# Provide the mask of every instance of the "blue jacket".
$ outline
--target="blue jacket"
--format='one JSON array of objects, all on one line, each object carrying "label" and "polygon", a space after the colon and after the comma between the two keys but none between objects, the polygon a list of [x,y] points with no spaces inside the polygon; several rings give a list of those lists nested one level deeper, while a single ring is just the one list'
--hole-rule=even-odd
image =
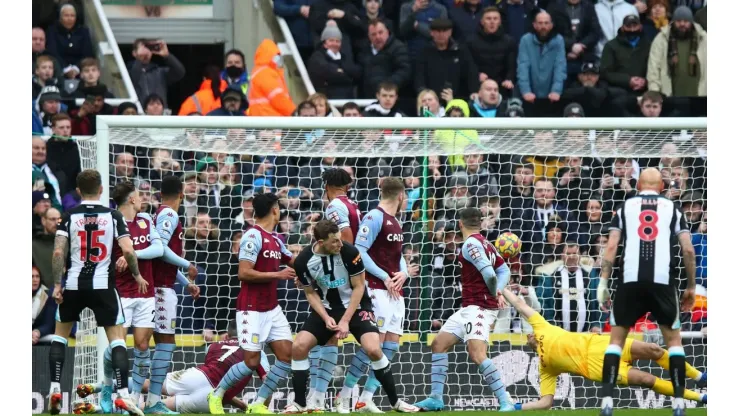
[{"label": "blue jacket", "polygon": [[[230,85],[224,92],[231,90],[239,92],[241,96],[241,102],[239,110],[235,112],[228,111],[222,107],[213,110],[206,114],[206,116],[246,116],[245,112],[249,107],[247,99],[240,85],[235,83]],[[223,98],[223,92],[222,95]]]},{"label": "blue jacket", "polygon": [[520,41],[517,63],[517,84],[522,95],[528,93],[534,93],[537,98],[545,98],[552,92],[562,94],[565,81],[567,77],[567,69],[564,40],[561,35],[557,34],[549,39],[546,43],[542,43],[534,33],[526,33]]},{"label": "blue jacket", "polygon": [[276,15],[285,19],[294,38],[295,42],[298,47],[314,47],[308,19],[303,17],[300,13],[300,7],[306,5],[311,6],[315,0],[274,0],[273,6],[273,10]]},{"label": "blue jacket", "polygon": [[692,243],[695,250],[697,263],[696,272],[696,284],[701,285],[705,288],[707,288],[707,234],[695,233],[692,236]]},{"label": "blue jacket", "polygon": [[[32,108],[32,133],[36,135],[42,135],[44,134],[44,130],[43,123],[38,113],[35,108]],[[35,103],[34,102],[33,107],[35,107]]]}]

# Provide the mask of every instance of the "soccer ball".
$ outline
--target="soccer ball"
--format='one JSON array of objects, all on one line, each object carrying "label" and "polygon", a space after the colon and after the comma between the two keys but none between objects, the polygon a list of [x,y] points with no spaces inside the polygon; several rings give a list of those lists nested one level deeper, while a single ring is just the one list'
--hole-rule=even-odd
[{"label": "soccer ball", "polygon": [[514,257],[520,253],[521,247],[521,242],[519,238],[516,234],[510,232],[506,232],[499,235],[493,244],[501,256],[506,259]]}]

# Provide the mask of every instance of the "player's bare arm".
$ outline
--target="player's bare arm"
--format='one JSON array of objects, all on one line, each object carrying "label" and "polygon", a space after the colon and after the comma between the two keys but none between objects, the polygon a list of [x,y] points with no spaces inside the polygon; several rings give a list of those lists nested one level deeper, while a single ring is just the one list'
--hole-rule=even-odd
[{"label": "player's bare arm", "polygon": [[678,234],[678,240],[682,251],[683,263],[687,280],[687,286],[682,296],[681,307],[682,311],[687,312],[691,310],[695,302],[696,274],[696,257],[694,248],[691,240],[690,233],[686,232]]},{"label": "player's bare arm", "polygon": [[291,267],[287,267],[277,272],[261,272],[254,269],[255,264],[248,261],[243,260],[239,262],[238,276],[239,280],[254,283],[265,283],[275,279],[280,280],[289,280],[296,277],[295,270]]},{"label": "player's bare arm", "polygon": [[597,296],[599,303],[604,311],[608,307],[609,297],[609,292],[608,283],[612,273],[614,262],[616,258],[617,249],[621,239],[621,230],[611,230],[609,236],[608,242],[602,257],[601,266],[601,276],[597,292]]},{"label": "player's bare arm", "polygon": [[311,308],[319,315],[326,324],[328,329],[336,329],[336,323],[332,317],[328,314],[319,296],[312,287],[308,285],[304,285],[304,291]]},{"label": "player's bare arm", "polygon": [[349,331],[349,323],[354,315],[362,299],[366,289],[365,277],[365,273],[364,271],[356,275],[351,276],[352,292],[349,303],[343,316],[338,324],[339,330],[338,338],[345,339]]},{"label": "player's bare arm", "polygon": [[346,242],[350,244],[354,245],[354,239],[352,231],[350,227],[344,227],[340,232],[341,237],[342,241]]},{"label": "player's bare arm", "polygon": [[502,289],[502,294],[505,299],[511,306],[515,308],[520,315],[526,319],[528,319],[536,313],[536,311],[526,304],[524,300],[520,298],[512,292],[507,288]]},{"label": "player's bare arm", "polygon": [[62,300],[62,290],[61,286],[62,276],[64,272],[69,246],[69,239],[65,236],[57,235],[55,238],[55,244],[52,259],[52,274],[54,281],[54,285],[53,298],[60,304]]}]

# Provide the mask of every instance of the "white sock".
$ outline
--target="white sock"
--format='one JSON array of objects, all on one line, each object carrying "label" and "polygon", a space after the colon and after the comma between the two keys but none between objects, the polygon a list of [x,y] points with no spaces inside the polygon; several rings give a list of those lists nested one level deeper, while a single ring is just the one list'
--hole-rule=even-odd
[{"label": "white sock", "polygon": [[124,398],[128,398],[129,396],[129,392],[128,388],[120,388],[122,389],[118,389],[117,392],[118,397]]},{"label": "white sock", "polygon": [[316,392],[314,388],[309,388],[309,390],[307,396],[307,402],[309,402],[313,397]]},{"label": "white sock", "polygon": [[152,393],[148,393],[147,402],[147,407],[150,407],[155,405],[159,402],[161,401],[161,395],[153,395]]},{"label": "white sock", "polygon": [[258,397],[251,403],[254,404],[264,404],[266,400],[267,399],[262,397]]},{"label": "white sock", "polygon": [[221,387],[217,387],[217,388],[214,393],[215,396],[222,398],[225,396],[226,391],[225,389]]},{"label": "white sock", "polygon": [[674,409],[678,408],[685,409],[686,406],[685,405],[684,399],[682,398],[675,397],[673,403],[673,407]]},{"label": "white sock", "polygon": [[372,402],[373,400],[373,393],[371,393],[367,391],[363,391],[359,400],[361,402],[365,403]]},{"label": "white sock", "polygon": [[62,392],[61,391],[60,383],[56,382],[51,382],[50,387],[50,393],[58,392]]},{"label": "white sock", "polygon": [[341,398],[346,398],[351,397],[352,389],[352,388],[345,386],[344,385],[339,394],[340,399]]},{"label": "white sock", "polygon": [[113,381],[112,378],[109,378],[104,376],[102,382],[102,386],[111,386],[113,385]]},{"label": "white sock", "polygon": [[140,397],[140,393],[131,393],[130,396],[135,404],[138,406],[139,401]]},{"label": "white sock", "polygon": [[604,408],[609,407],[613,408],[613,401],[612,397],[604,397],[602,400],[602,404],[601,408],[603,409]]}]

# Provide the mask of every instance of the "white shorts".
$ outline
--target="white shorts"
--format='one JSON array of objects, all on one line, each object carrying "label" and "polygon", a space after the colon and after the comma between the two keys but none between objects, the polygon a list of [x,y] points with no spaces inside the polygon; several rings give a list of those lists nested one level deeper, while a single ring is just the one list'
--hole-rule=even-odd
[{"label": "white shorts", "polygon": [[439,331],[453,334],[465,342],[472,339],[489,342],[489,335],[493,328],[497,319],[498,311],[490,310],[475,306],[469,306],[459,310],[450,317]]},{"label": "white shorts", "polygon": [[394,299],[389,296],[387,290],[381,289],[375,289],[367,288],[370,295],[377,324],[379,332],[382,334],[388,332],[399,335],[403,335],[403,327],[405,316],[405,304],[403,298]]},{"label": "white shorts", "polygon": [[124,313],[125,321],[123,325],[126,329],[132,326],[135,328],[155,328],[155,317],[154,312],[155,298],[151,297],[152,298],[121,298],[121,301]]},{"label": "white shorts", "polygon": [[236,319],[237,325],[237,333],[240,338],[240,344],[241,348],[247,351],[262,351],[265,343],[268,344],[275,341],[286,340],[292,341],[292,330],[279,305],[271,310],[266,312],[250,311],[237,311]]},{"label": "white shorts", "polygon": [[201,371],[194,367],[167,374],[163,389],[170,396],[175,396],[176,408],[177,412],[185,414],[190,413],[210,413],[207,399],[208,395],[213,389],[207,377]]},{"label": "white shorts", "polygon": [[177,295],[173,288],[163,288],[159,287],[155,289],[155,321],[154,332],[162,334],[175,334],[177,314]]}]

